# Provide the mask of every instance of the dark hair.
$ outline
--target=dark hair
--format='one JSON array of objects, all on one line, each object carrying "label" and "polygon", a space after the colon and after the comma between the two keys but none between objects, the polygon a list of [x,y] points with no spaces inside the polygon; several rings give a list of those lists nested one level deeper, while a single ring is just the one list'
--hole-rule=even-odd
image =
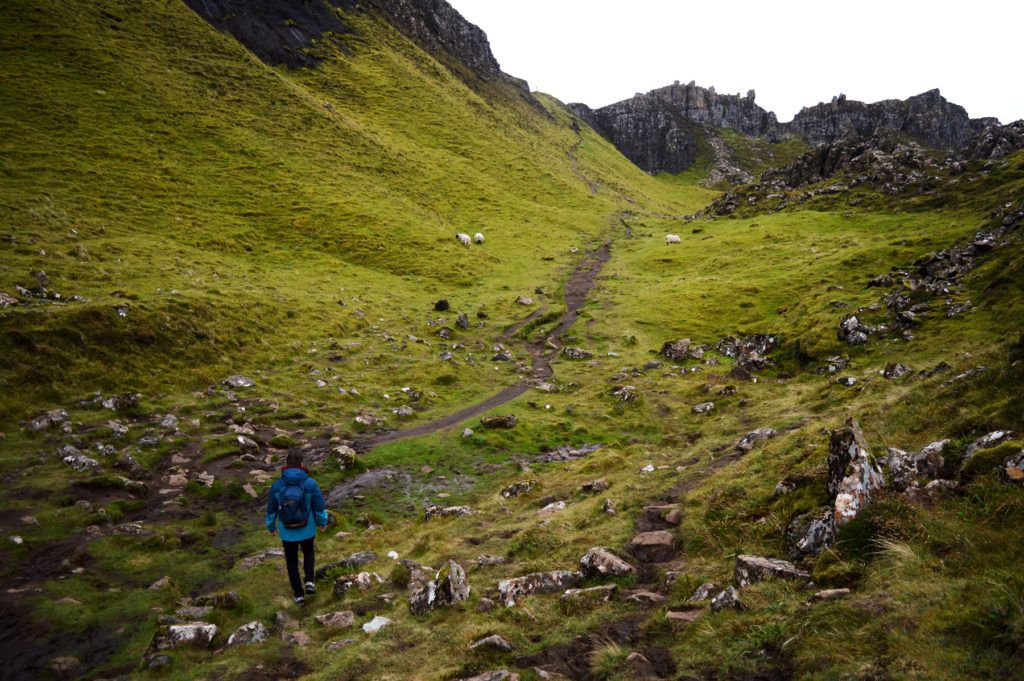
[{"label": "dark hair", "polygon": [[286,461],[286,465],[289,467],[301,467],[303,463],[303,453],[293,451],[288,453]]}]

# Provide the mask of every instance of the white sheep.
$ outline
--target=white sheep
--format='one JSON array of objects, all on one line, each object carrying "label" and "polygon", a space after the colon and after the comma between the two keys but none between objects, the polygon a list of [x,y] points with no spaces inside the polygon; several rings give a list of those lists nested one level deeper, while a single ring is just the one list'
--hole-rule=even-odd
[{"label": "white sheep", "polygon": [[666,239],[666,244],[681,243],[681,239],[678,235],[670,234],[666,234],[665,241]]},{"label": "white sheep", "polygon": [[482,233],[478,232],[474,235],[473,239],[476,244],[482,244],[484,241],[484,236]]},{"label": "white sheep", "polygon": [[456,236],[457,240],[464,246],[469,246],[471,242],[469,235],[464,233],[457,233]]}]

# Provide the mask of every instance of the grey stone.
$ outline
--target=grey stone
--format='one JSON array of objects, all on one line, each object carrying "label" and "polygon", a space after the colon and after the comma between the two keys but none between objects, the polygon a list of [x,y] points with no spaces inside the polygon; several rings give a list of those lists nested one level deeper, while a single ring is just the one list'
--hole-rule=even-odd
[{"label": "grey stone", "polygon": [[733,587],[729,586],[714,597],[711,602],[711,608],[713,612],[720,612],[727,609],[734,609],[739,610],[743,607],[739,596],[739,592]]},{"label": "grey stone", "polygon": [[537,479],[529,479],[527,480],[518,481],[502,489],[499,493],[502,497],[510,498],[531,492],[539,482]]},{"label": "grey stone", "polygon": [[636,568],[627,562],[612,553],[610,549],[599,547],[593,547],[580,560],[581,570],[585,576],[593,577],[612,576],[628,576],[636,573]]},{"label": "grey stone", "polygon": [[223,380],[222,383],[230,388],[235,389],[251,388],[255,386],[255,381],[242,375],[233,375]]},{"label": "grey stone", "polygon": [[477,513],[468,506],[454,506],[446,507],[438,505],[433,505],[425,509],[424,519],[428,521],[439,517],[463,517]]},{"label": "grey stone", "polygon": [[236,645],[261,643],[269,638],[269,633],[265,626],[259,621],[253,621],[238,627],[229,637],[227,643],[229,647]]},{"label": "grey stone", "polygon": [[168,650],[183,646],[208,647],[216,634],[218,629],[216,625],[204,622],[191,622],[183,624],[160,627],[157,631],[151,645],[154,650]]},{"label": "grey stone", "polygon": [[759,428],[749,433],[738,441],[734,448],[737,451],[747,452],[751,451],[757,442],[775,438],[778,432],[771,428]]},{"label": "grey stone", "polygon": [[315,616],[314,619],[316,623],[326,628],[350,628],[355,626],[355,616],[353,611],[348,610],[346,611],[337,611]]},{"label": "grey stone", "polygon": [[512,607],[529,595],[555,593],[579,586],[583,579],[582,572],[558,571],[536,573],[501,581],[498,586],[499,595],[506,607]]},{"label": "grey stone", "polygon": [[700,585],[686,601],[688,603],[696,603],[707,600],[721,592],[721,587],[711,582],[707,582]]},{"label": "grey stone", "polygon": [[494,634],[480,639],[476,641],[469,646],[469,650],[480,648],[487,648],[498,651],[505,652],[512,652],[516,647],[513,643],[496,634]]},{"label": "grey stone", "polygon": [[810,580],[811,575],[805,571],[797,569],[793,564],[783,560],[746,555],[738,555],[736,561],[734,577],[738,586],[745,587],[771,577],[799,580]]},{"label": "grey stone", "polygon": [[677,551],[675,540],[672,534],[666,531],[652,531],[639,534],[630,540],[627,549],[638,560],[645,563],[666,562],[670,560],[676,555]]}]

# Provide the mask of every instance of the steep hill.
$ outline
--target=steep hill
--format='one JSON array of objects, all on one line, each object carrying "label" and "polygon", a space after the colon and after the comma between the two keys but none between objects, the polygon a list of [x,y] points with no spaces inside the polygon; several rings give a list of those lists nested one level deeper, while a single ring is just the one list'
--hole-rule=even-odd
[{"label": "steep hill", "polygon": [[[757,113],[752,99],[680,93],[707,121],[669,116],[670,125],[698,131],[696,162],[680,174],[647,175],[568,107],[501,72],[482,33],[439,0],[289,2],[28,1],[0,4],[0,555],[0,650],[6,679],[475,679],[1013,679],[1024,666],[1024,401],[1024,275],[1024,156],[1020,126],[987,126],[961,158],[946,157],[896,134],[837,140],[818,147],[752,138],[774,125],[768,116],[749,131],[716,127]],[[316,538],[316,593],[294,602],[278,540],[264,525],[270,487],[289,454],[301,454],[324,494],[330,526]],[[715,193],[697,182],[745,175],[761,180]],[[916,116],[920,129],[942,130],[947,119]]]}]

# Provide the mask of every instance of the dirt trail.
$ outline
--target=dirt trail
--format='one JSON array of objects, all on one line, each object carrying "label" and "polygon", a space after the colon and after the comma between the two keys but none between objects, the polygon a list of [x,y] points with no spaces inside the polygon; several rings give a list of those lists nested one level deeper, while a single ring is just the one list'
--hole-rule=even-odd
[{"label": "dirt trail", "polygon": [[[352,445],[357,452],[364,453],[380,445],[441,431],[481,415],[523,394],[536,384],[551,377],[553,373],[549,360],[560,350],[559,340],[575,323],[599,272],[610,258],[611,240],[588,254],[579,262],[567,281],[565,298],[567,310],[555,328],[544,338],[536,342],[526,340],[524,344],[532,357],[533,377],[522,380],[481,401],[440,419],[410,428],[358,439]],[[503,333],[502,338],[507,340],[526,324],[541,316],[547,310],[546,306],[536,311],[526,318],[508,327]]]},{"label": "dirt trail", "polygon": [[573,172],[588,185],[593,195],[597,195],[598,191],[596,185],[592,182],[579,171],[579,165],[575,155],[576,150],[585,142],[581,136],[580,138],[572,147],[568,153],[568,155],[572,163]]}]

